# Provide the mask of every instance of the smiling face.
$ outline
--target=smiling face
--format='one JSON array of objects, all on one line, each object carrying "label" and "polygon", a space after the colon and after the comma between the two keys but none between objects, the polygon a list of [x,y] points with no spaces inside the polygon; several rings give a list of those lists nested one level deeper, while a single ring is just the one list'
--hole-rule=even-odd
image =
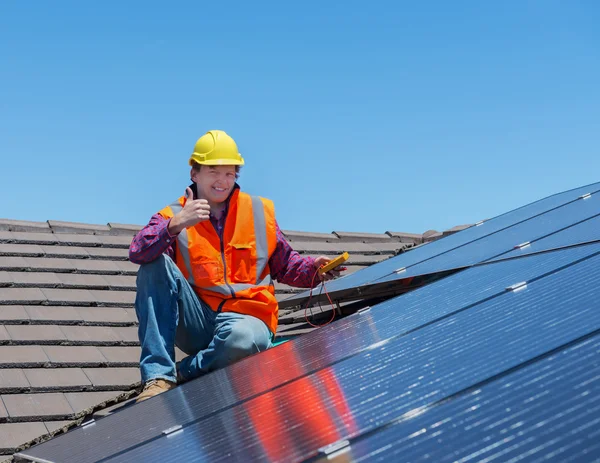
[{"label": "smiling face", "polygon": [[209,203],[220,204],[226,200],[234,187],[236,180],[236,166],[227,165],[219,166],[205,166],[193,167],[191,171],[191,179],[197,185],[197,189],[200,199],[206,199]]}]

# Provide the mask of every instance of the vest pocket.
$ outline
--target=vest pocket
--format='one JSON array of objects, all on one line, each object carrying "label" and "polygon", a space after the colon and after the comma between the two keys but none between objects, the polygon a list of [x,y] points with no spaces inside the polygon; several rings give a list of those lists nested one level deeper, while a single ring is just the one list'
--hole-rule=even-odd
[{"label": "vest pocket", "polygon": [[232,267],[231,272],[233,276],[233,283],[252,283],[254,279],[255,269],[255,257],[253,257],[252,248],[250,245],[240,244],[232,244]]}]

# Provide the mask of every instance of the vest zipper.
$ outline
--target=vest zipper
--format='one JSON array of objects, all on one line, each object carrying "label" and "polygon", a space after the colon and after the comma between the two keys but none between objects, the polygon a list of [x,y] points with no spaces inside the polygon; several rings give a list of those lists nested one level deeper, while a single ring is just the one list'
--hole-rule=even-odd
[{"label": "vest zipper", "polygon": [[[219,236],[221,248],[221,255],[223,263],[224,269],[224,280],[231,294],[232,298],[235,298],[235,292],[229,283],[227,279],[227,265],[224,252],[224,246],[223,237],[225,225],[225,223],[220,231],[219,229]],[[226,218],[225,221],[227,220]]]}]

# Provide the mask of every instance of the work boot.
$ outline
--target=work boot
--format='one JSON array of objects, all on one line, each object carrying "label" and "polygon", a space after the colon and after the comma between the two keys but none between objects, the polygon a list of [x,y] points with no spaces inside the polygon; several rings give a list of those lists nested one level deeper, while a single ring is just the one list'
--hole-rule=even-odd
[{"label": "work boot", "polygon": [[136,400],[136,403],[139,403],[161,393],[165,392],[176,387],[176,383],[167,380],[161,379],[152,379],[145,383],[143,390]]}]

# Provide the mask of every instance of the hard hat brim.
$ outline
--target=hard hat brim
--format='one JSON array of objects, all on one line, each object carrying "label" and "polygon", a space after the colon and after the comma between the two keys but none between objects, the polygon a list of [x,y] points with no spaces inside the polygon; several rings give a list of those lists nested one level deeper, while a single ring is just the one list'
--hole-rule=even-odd
[{"label": "hard hat brim", "polygon": [[242,166],[246,163],[242,157],[240,160],[226,159],[207,160],[201,161],[195,160],[193,155],[189,161],[189,165],[193,167],[194,163],[201,165],[215,166],[220,165],[227,165]]}]

